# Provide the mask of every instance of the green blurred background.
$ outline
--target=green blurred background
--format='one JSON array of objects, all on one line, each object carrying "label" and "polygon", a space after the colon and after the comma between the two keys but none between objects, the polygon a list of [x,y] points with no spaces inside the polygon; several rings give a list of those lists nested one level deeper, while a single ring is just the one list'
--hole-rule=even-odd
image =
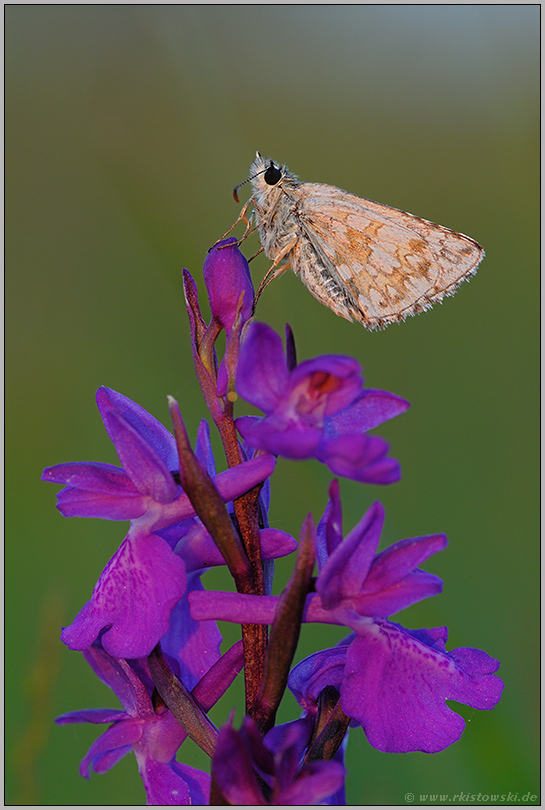
[{"label": "green blurred background", "polygon": [[[166,394],[177,397],[193,437],[205,409],[193,373],[180,277],[183,265],[198,279],[206,250],[234,221],[239,211],[230,194],[245,177],[256,150],[285,163],[305,181],[330,183],[467,233],[485,246],[487,256],[475,279],[430,312],[375,334],[342,320],[318,304],[291,273],[268,287],[257,314],[280,332],[288,320],[294,329],[300,360],[326,352],[347,353],[361,361],[368,385],[392,391],[412,401],[410,412],[378,429],[403,465],[403,481],[387,489],[341,481],[346,530],[377,497],[387,506],[383,545],[411,536],[445,531],[451,546],[425,566],[445,579],[444,593],[395,617],[408,627],[448,625],[451,646],[476,646],[501,660],[505,694],[493,713],[458,707],[468,722],[463,739],[439,755],[388,755],[370,749],[360,728],[350,733],[348,803],[399,804],[405,795],[473,793],[538,794],[538,292],[539,5],[248,6],[14,5],[6,6],[6,271],[7,466],[6,616],[7,804],[140,804],[146,801],[132,753],[106,775],[78,776],[78,763],[101,729],[92,726],[54,727],[54,716],[77,708],[119,705],[78,654],[63,648],[58,635],[89,597],[97,576],[124,536],[126,525],[61,517],[55,508],[55,488],[39,481],[42,467],[73,460],[117,461],[94,404],[94,392],[103,383],[132,398],[168,424]],[[330,475],[318,462],[280,462],[273,480],[271,524],[295,534],[309,509],[318,520],[325,506]],[[305,627],[298,658],[340,639],[342,628]],[[241,698],[238,685],[223,700],[213,717],[220,724]],[[183,760],[205,767],[205,758],[187,742]],[[269,264],[262,255],[251,264],[256,284]],[[208,574],[209,587],[229,587],[223,571]],[[297,716],[294,701],[288,697],[281,720]],[[256,237],[244,247],[247,256],[258,250]],[[289,569],[278,565],[278,589]],[[236,628],[225,628],[228,641],[236,639]]]}]

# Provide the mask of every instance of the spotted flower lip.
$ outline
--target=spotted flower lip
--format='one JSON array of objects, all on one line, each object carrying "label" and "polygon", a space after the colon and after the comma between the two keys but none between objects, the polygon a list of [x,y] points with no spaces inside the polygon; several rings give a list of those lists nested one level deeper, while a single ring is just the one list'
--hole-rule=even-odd
[{"label": "spotted flower lip", "polygon": [[360,481],[378,484],[392,483],[400,478],[399,462],[387,457],[388,444],[379,437],[366,435],[366,431],[405,411],[410,406],[406,400],[387,392],[363,388],[361,367],[355,359],[341,355],[325,355],[300,363],[290,373],[280,338],[267,324],[255,322],[249,325],[240,353],[236,384],[239,395],[265,412],[265,417],[243,416],[236,420],[237,429],[248,444],[270,453],[296,459],[315,457],[327,465],[334,473]]},{"label": "spotted flower lip", "polygon": [[465,727],[464,719],[446,705],[445,700],[454,700],[480,710],[491,710],[499,701],[503,688],[502,680],[495,674],[501,663],[483,651],[472,648],[458,648],[447,652],[445,645],[448,635],[447,628],[408,630],[398,624],[382,619],[369,618],[359,624],[358,631],[334,648],[313,654],[295,667],[290,674],[289,687],[299,702],[307,711],[315,714],[319,693],[327,685],[336,686],[340,692],[343,711],[362,726],[371,745],[381,751],[397,753],[416,751],[435,754],[459,740]]},{"label": "spotted flower lip", "polygon": [[95,586],[91,598],[79,612],[71,624],[62,630],[61,639],[69,648],[82,651],[90,647],[101,634],[105,650],[116,658],[138,658],[148,655],[169,628],[171,611],[186,592],[187,577],[185,566],[181,558],[174,553],[165,540],[137,525],[133,525],[124,541],[104,569]]},{"label": "spotted flower lip", "polygon": [[[445,699],[457,700],[478,709],[492,709],[500,698],[504,683],[494,674],[500,663],[482,651],[470,648],[446,651],[447,628],[408,630],[388,620],[388,616],[418,601],[441,591],[442,583],[439,578],[417,567],[430,556],[447,546],[445,535],[432,535],[401,541],[376,554],[384,519],[384,511],[380,503],[375,503],[351,532],[343,538],[338,486],[332,484],[330,501],[317,532],[317,555],[320,570],[315,584],[316,592],[307,596],[303,621],[324,622],[348,627],[354,632],[338,647],[316,653],[297,665],[290,674],[288,684],[305,710],[315,712],[320,691],[327,685],[335,686],[340,692],[343,712],[362,725],[371,744],[379,750],[393,752],[423,751],[429,753],[442,750],[460,738],[465,725],[462,718],[445,705]],[[278,597],[257,597],[231,593],[206,592],[189,594],[192,617],[201,620],[213,618],[239,622],[243,620],[263,624],[273,623]]]}]

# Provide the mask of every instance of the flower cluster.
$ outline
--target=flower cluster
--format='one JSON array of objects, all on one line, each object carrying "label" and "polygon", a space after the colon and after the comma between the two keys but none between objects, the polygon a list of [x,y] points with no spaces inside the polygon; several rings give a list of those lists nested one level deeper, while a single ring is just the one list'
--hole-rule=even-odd
[{"label": "flower cluster", "polygon": [[[461,737],[465,721],[444,703],[448,698],[479,709],[490,709],[499,701],[503,684],[495,674],[500,662],[472,647],[446,651],[447,628],[408,630],[389,618],[409,605],[440,592],[442,580],[418,566],[448,545],[444,534],[405,539],[377,554],[385,513],[380,503],[372,504],[355,528],[344,536],[339,481],[332,480],[327,507],[316,527],[309,514],[298,539],[268,524],[270,481],[278,455],[295,460],[315,458],[333,473],[362,483],[391,484],[400,479],[400,468],[383,439],[367,432],[408,409],[408,402],[392,393],[364,387],[361,366],[351,357],[330,354],[297,363],[293,333],[287,327],[286,346],[269,326],[252,320],[254,294],[247,263],[233,238],[218,243],[207,255],[203,271],[211,312],[208,323],[201,313],[196,285],[188,271],[183,271],[195,369],[209,412],[224,446],[228,469],[217,473],[207,421],[201,421],[193,450],[176,401],[169,399],[173,433],[128,397],[107,388],[98,389],[96,403],[121,465],[86,462],[61,464],[45,469],[42,479],[64,485],[57,498],[62,515],[130,521],[128,534],[101,573],[90,598],[60,637],[70,649],[81,651],[96,674],[117,696],[123,708],[68,712],[57,723],[89,722],[109,725],[82,760],[80,773],[105,772],[132,749],[150,804],[232,804],[247,805],[344,804],[344,754],[349,726],[361,726],[371,745],[384,752],[441,751]],[[293,666],[301,625],[307,621],[345,626],[350,632],[335,648],[320,650]],[[219,731],[207,714],[241,671],[246,689],[245,716],[238,731],[231,716]],[[211,757],[210,774],[181,763],[176,757],[188,735]],[[281,596],[272,596],[273,560],[296,552],[292,574]],[[211,566],[227,566],[236,590],[207,591],[201,579]],[[287,687],[300,703],[301,716],[286,724],[275,725],[276,712]],[[222,654],[218,619],[241,624],[242,639]],[[264,416],[233,416],[237,396],[259,408]],[[226,338],[223,358],[218,359],[216,341],[223,330]]]}]

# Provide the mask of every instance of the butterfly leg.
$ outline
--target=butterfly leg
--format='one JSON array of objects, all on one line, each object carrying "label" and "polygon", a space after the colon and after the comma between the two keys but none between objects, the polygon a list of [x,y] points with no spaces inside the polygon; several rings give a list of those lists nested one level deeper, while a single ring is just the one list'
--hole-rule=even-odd
[{"label": "butterfly leg", "polygon": [[255,258],[263,252],[264,252],[264,248],[263,247],[259,247],[261,248],[247,260],[249,264],[254,258]]},{"label": "butterfly leg", "polygon": [[259,298],[266,287],[272,281],[277,278],[290,268],[291,264],[289,261],[284,265],[280,265],[280,263],[285,256],[293,249],[297,242],[297,238],[294,238],[278,255],[262,280],[255,296],[254,305],[254,312]]},{"label": "butterfly leg", "polygon": [[255,227],[251,229],[251,221],[246,216],[246,212],[249,206],[253,202],[253,198],[250,198],[244,206],[236,220],[226,233],[211,246],[208,252],[213,249],[216,245],[227,237],[241,220],[245,222],[246,228],[244,235],[237,243],[240,244],[252,233],[257,229]]}]

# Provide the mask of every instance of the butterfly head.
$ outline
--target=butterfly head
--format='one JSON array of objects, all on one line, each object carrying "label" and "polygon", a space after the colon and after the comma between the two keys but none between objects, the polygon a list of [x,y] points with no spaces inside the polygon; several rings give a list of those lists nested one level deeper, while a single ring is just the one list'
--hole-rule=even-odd
[{"label": "butterfly head", "polygon": [[233,194],[234,198],[238,202],[238,197],[237,193],[239,188],[249,182],[252,184],[254,194],[265,195],[272,189],[281,187],[284,182],[296,182],[298,178],[291,174],[285,165],[282,165],[269,158],[262,157],[260,153],[256,151],[256,157],[250,167],[249,176],[247,180],[235,187]]}]

